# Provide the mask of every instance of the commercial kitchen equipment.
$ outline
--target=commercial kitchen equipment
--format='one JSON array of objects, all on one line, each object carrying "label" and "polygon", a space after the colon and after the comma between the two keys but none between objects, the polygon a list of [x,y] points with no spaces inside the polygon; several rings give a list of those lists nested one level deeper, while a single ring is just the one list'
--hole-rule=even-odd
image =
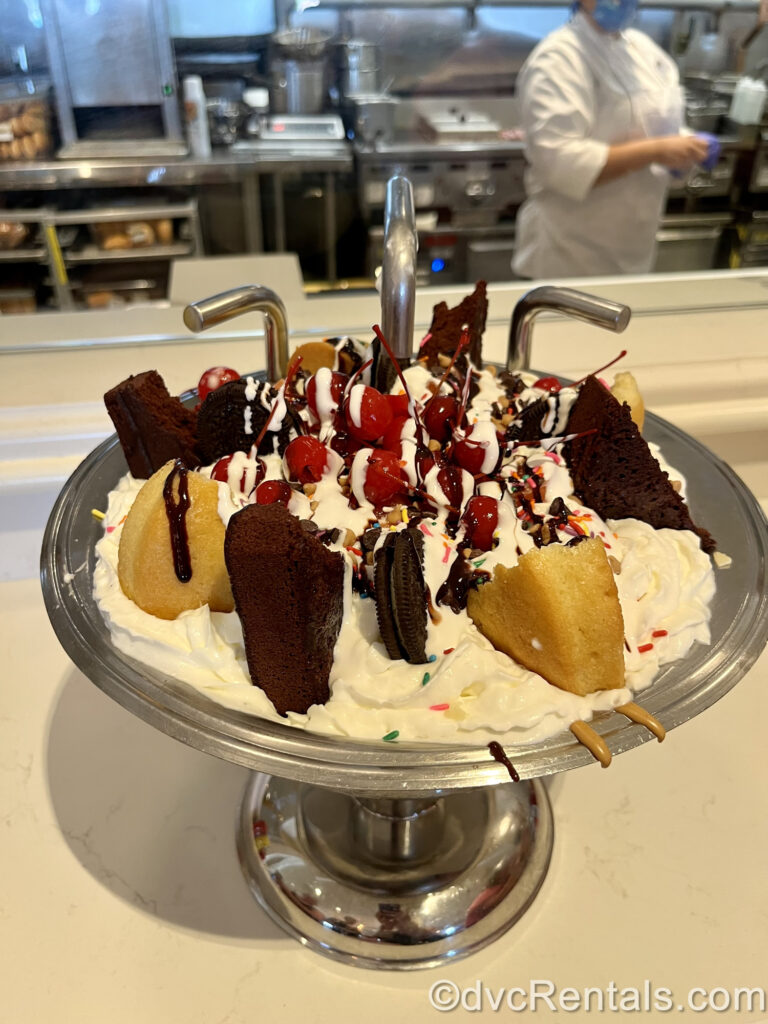
[{"label": "commercial kitchen equipment", "polygon": [[514,246],[514,214],[526,196],[523,181],[525,162],[522,141],[501,138],[498,122],[478,111],[445,109],[416,121],[416,131],[396,135],[392,142],[379,141],[373,148],[359,138],[354,141],[358,178],[358,193],[362,214],[368,226],[367,272],[381,262],[382,231],[381,226],[388,178],[401,172],[411,179],[417,215],[432,214],[432,222],[420,228],[417,273],[420,284],[473,280],[479,275],[487,280],[508,280],[512,274],[510,267]]},{"label": "commercial kitchen equipment", "polygon": [[703,270],[712,269],[716,264],[724,231],[733,222],[733,215],[729,212],[712,213],[698,212],[691,214],[673,214],[664,216],[656,235],[656,256],[653,270],[658,273]]},{"label": "commercial kitchen equipment", "polygon": [[178,90],[164,3],[147,0],[133,0],[129,5],[119,0],[100,0],[96,4],[83,0],[41,0],[51,74],[55,89],[62,142],[61,157],[71,157],[183,155],[186,151],[179,110]]},{"label": "commercial kitchen equipment", "polygon": [[340,98],[377,93],[380,88],[380,48],[374,43],[359,39],[349,39],[339,43],[337,52],[338,74],[338,88]]},{"label": "commercial kitchen equipment", "polygon": [[318,29],[302,28],[281,30],[270,37],[270,95],[272,112],[279,114],[318,114],[325,108],[330,80],[330,73],[327,59],[331,35]]}]

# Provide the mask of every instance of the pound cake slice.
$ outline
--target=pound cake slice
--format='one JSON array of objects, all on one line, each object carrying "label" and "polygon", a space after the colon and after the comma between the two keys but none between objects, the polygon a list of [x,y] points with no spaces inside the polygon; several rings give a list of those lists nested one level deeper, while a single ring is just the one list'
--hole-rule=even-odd
[{"label": "pound cake slice", "polygon": [[692,531],[698,535],[704,552],[710,553],[716,549],[716,542],[706,530],[695,525],[685,502],[675,490],[666,472],[661,469],[632,418],[629,406],[621,403],[593,375],[585,380],[571,410],[567,427],[568,433],[586,433],[567,443],[564,452],[577,496],[604,519],[636,518],[657,529],[666,528]]},{"label": "pound cake slice", "polygon": [[153,369],[127,378],[104,395],[105,405],[114,425],[131,474],[138,479],[148,479],[169,460],[179,458],[190,469],[200,464],[196,438],[196,412],[185,407],[179,399],[170,395],[160,374]]},{"label": "pound cake slice", "polygon": [[118,552],[118,576],[122,592],[147,613],[168,620],[173,619],[183,612],[208,604],[212,611],[232,612],[234,604],[223,554],[225,530],[218,513],[218,485],[196,473],[190,473],[178,460],[168,462],[143,485],[129,511],[121,533]]},{"label": "pound cake slice", "polygon": [[599,539],[589,539],[572,546],[551,545],[530,549],[512,569],[497,564],[492,580],[469,593],[468,612],[477,627],[495,647],[561,689],[580,695],[624,686],[624,625],[616,586],[603,544]]},{"label": "pound cake slice", "polygon": [[243,629],[246,659],[253,684],[263,689],[281,715],[289,711],[304,713],[314,704],[323,704],[330,698],[329,679],[335,645],[343,617],[344,560],[341,554],[329,551],[322,543],[301,527],[300,522],[278,503],[267,505],[249,505],[231,517],[226,533],[224,551],[236,607]]}]

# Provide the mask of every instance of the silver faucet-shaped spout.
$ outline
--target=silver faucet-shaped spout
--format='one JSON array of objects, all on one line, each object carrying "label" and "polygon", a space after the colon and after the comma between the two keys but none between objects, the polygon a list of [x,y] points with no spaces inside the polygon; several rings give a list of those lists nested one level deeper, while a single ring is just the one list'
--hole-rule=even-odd
[{"label": "silver faucet-shaped spout", "polygon": [[259,311],[264,314],[267,373],[267,379],[273,382],[285,375],[288,363],[288,332],[286,311],[283,302],[274,291],[262,285],[247,285],[221,293],[186,306],[183,315],[185,325],[192,331],[197,333],[248,312]]},{"label": "silver faucet-shaped spout", "polygon": [[550,286],[540,286],[526,293],[516,304],[511,318],[507,359],[507,368],[513,371],[530,369],[533,320],[542,311],[552,311],[619,333],[623,332],[630,320],[631,310],[625,305],[569,288]]},{"label": "silver faucet-shaped spout", "polygon": [[407,361],[413,356],[417,242],[413,196],[411,182],[403,176],[397,175],[388,180],[385,213],[385,234],[382,273],[381,306],[383,332],[398,360]]},{"label": "silver faucet-shaped spout", "polygon": [[[384,247],[381,280],[381,322],[383,332],[400,367],[408,366],[413,355],[417,240],[412,186],[408,179],[396,174],[388,181],[386,198]],[[373,369],[372,382],[381,392],[388,391],[396,379],[396,369],[380,350]]]}]

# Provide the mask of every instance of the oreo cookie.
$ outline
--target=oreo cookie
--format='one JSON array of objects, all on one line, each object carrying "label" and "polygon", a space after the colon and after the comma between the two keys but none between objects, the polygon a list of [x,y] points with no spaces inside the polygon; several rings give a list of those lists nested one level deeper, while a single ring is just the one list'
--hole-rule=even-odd
[{"label": "oreo cookie", "polygon": [[374,572],[374,586],[379,630],[387,652],[392,659],[403,659],[412,664],[422,664],[428,661],[425,648],[427,632],[427,594],[422,567],[423,549],[423,535],[413,528],[386,535],[383,545],[376,552]]},{"label": "oreo cookie", "polygon": [[541,397],[522,409],[508,428],[505,436],[508,441],[535,441],[547,436],[543,424],[550,411],[549,403],[547,398]]},{"label": "oreo cookie", "polygon": [[[203,463],[210,463],[236,451],[249,452],[262,430],[270,414],[277,392],[269,383],[251,377],[227,383],[209,394],[200,407],[197,419],[197,440]],[[301,433],[301,426],[291,409],[287,408],[277,431],[270,428],[275,425],[275,417],[258,447],[258,454],[263,455],[275,453],[282,455],[289,442]]]}]

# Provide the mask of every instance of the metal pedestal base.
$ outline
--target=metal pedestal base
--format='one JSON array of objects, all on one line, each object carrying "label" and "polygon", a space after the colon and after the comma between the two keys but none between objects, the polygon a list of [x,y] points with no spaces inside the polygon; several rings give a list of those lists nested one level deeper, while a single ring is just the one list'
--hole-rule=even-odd
[{"label": "metal pedestal base", "polygon": [[433,966],[473,953],[502,935],[527,910],[546,876],[553,843],[553,816],[544,786],[538,781],[501,785],[426,799],[365,799],[254,772],[245,790],[237,836],[239,858],[247,881],[258,902],[279,925],[305,945],[322,954],[353,965],[382,969],[408,969]]}]

